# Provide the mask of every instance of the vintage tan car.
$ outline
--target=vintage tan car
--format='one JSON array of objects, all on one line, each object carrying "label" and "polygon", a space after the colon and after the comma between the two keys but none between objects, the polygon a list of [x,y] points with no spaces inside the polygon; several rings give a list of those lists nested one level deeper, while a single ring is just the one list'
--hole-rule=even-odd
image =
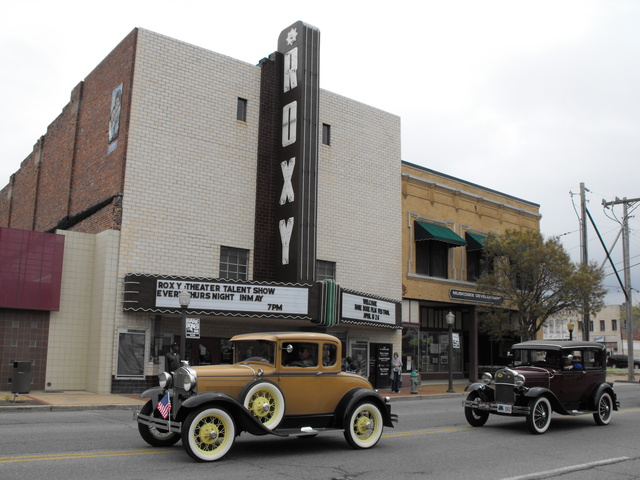
[{"label": "vintage tan car", "polygon": [[316,333],[258,333],[234,336],[231,340],[234,350],[234,364],[196,367],[183,366],[173,373],[165,372],[160,375],[160,386],[146,391],[140,397],[150,399],[137,415],[139,431],[145,441],[155,447],[171,446],[181,439],[184,450],[197,461],[214,461],[223,457],[231,448],[237,435],[244,431],[255,435],[314,436],[324,430],[342,430],[349,445],[356,449],[372,448],[379,441],[384,426],[392,427],[398,416],[391,414],[388,399],[380,396],[366,379],[354,374],[341,371],[341,343],[335,336]]}]

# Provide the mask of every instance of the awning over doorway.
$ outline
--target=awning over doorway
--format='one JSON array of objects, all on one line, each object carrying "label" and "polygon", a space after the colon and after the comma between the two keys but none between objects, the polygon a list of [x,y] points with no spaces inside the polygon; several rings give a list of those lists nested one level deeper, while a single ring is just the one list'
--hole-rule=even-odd
[{"label": "awning over doorway", "polygon": [[486,237],[481,235],[468,232],[466,232],[465,235],[467,243],[467,251],[476,251],[484,249],[484,242]]},{"label": "awning over doorway", "polygon": [[450,229],[446,227],[416,220],[415,223],[415,233],[414,235],[415,241],[421,241],[434,240],[443,242],[453,246],[464,246],[468,244],[465,240]]}]

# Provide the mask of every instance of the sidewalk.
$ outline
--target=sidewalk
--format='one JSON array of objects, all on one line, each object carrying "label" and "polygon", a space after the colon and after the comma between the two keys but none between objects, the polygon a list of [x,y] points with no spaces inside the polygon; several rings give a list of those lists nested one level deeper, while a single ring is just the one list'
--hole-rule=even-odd
[{"label": "sidewalk", "polygon": [[[63,392],[52,392],[36,391],[25,395],[19,395],[13,404],[14,394],[9,392],[0,392],[0,413],[28,410],[49,411],[106,410],[139,410],[146,402],[135,395],[96,394],[81,391]],[[451,397],[455,398],[462,397],[465,393],[465,389],[470,382],[466,379],[453,380],[453,389],[455,393],[448,393],[448,380],[423,381],[417,389],[417,393],[412,394],[409,386],[403,387],[400,393],[391,393],[391,389],[379,389],[379,393],[384,397],[389,396],[392,402],[413,399],[440,398]],[[627,376],[608,376],[607,381],[612,382],[627,383]]]}]

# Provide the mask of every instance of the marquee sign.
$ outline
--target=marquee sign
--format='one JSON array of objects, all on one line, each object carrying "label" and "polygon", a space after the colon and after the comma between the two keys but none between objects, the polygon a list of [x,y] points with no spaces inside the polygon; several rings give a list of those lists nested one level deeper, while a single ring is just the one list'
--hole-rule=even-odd
[{"label": "marquee sign", "polygon": [[309,315],[310,286],[294,286],[269,283],[239,282],[219,281],[215,279],[196,279],[137,274],[130,274],[125,277],[125,290],[124,311],[145,311],[161,313],[177,313],[181,310],[179,295],[181,291],[188,291],[191,296],[188,308],[190,314],[234,316],[254,316],[311,319]]},{"label": "marquee sign", "polygon": [[399,310],[401,303],[353,293],[348,293],[345,291],[342,295],[342,310],[341,317],[345,320],[353,320],[359,323],[375,324],[381,326],[396,326],[400,317]]},{"label": "marquee sign", "polygon": [[280,94],[281,120],[281,139],[278,157],[281,173],[276,188],[281,192],[276,206],[279,247],[274,275],[278,281],[303,283],[315,281],[317,198],[317,165],[319,133],[319,29],[299,21],[282,31],[278,41],[278,51],[283,57],[283,81]]}]

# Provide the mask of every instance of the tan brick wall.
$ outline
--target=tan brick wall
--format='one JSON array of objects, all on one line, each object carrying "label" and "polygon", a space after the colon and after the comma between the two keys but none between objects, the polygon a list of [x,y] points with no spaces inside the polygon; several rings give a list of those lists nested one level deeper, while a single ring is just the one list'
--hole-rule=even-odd
[{"label": "tan brick wall", "polygon": [[485,236],[489,233],[500,233],[510,229],[529,229],[539,231],[540,214],[538,205],[532,202],[514,197],[459,179],[408,163],[402,163],[402,245],[403,281],[404,297],[412,299],[425,299],[445,302],[449,302],[449,290],[455,287],[473,291],[475,283],[467,281],[466,262],[466,249],[462,247],[449,248],[449,275],[447,279],[442,279],[415,274],[415,260],[414,221],[419,220],[447,227],[463,238],[467,231]]}]

